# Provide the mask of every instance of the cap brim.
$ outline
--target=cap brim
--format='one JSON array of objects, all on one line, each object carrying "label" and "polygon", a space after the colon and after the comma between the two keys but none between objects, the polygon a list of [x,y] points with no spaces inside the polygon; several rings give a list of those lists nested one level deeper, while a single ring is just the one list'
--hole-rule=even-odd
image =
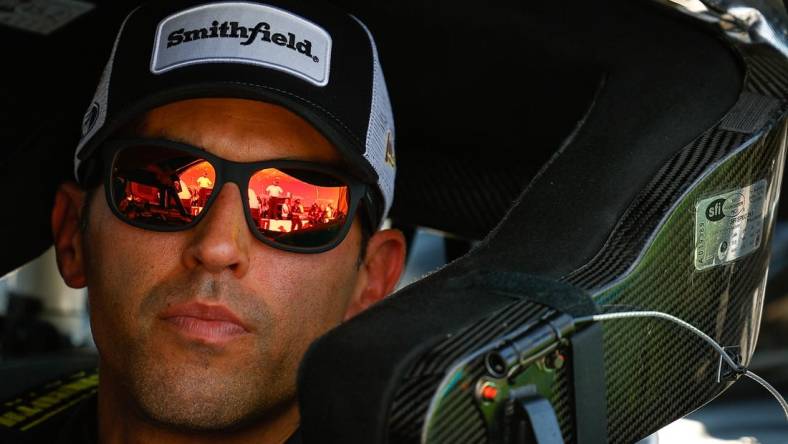
[{"label": "cap brim", "polygon": [[[346,131],[331,123],[331,118],[297,99],[259,85],[250,86],[233,82],[210,82],[163,90],[147,96],[131,104],[115,114],[86,144],[78,156],[81,161],[90,158],[100,146],[116,132],[146,112],[157,107],[184,100],[203,98],[234,98],[254,100],[278,105],[288,109],[314,126],[339,152],[349,173],[363,182],[373,185],[377,183],[378,178],[377,174],[366,159],[359,153],[365,151],[362,142],[356,140]],[[81,181],[83,161],[77,175]]]}]

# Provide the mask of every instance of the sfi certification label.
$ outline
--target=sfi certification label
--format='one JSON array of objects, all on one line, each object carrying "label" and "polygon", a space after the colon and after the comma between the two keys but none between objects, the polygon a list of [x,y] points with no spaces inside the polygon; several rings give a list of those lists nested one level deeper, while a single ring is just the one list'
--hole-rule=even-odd
[{"label": "sfi certification label", "polygon": [[695,245],[695,266],[698,271],[733,261],[758,249],[762,241],[764,219],[767,200],[767,180],[760,180],[754,184],[740,189],[701,200],[696,204]]}]

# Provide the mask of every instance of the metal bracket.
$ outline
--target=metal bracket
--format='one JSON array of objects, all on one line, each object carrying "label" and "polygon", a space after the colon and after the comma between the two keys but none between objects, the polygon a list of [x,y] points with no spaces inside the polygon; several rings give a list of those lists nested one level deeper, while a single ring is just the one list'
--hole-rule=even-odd
[{"label": "metal bracket", "polygon": [[[729,364],[720,356],[718,362],[718,366],[716,382],[718,383],[725,382],[733,382],[737,380],[741,373],[735,369],[731,368]],[[741,353],[741,346],[729,346],[722,348],[734,362],[742,366],[743,359]]]}]

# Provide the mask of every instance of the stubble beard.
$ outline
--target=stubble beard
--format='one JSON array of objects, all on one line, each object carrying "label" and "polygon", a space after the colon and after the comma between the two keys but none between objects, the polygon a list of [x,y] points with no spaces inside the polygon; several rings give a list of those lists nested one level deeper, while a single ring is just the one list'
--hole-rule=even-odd
[{"label": "stubble beard", "polygon": [[[193,278],[176,281],[168,281],[153,288],[143,300],[138,315],[145,327],[126,346],[125,366],[117,369],[120,381],[125,381],[129,398],[139,412],[151,422],[174,429],[189,431],[217,431],[239,429],[249,424],[263,420],[267,416],[275,416],[295,402],[295,373],[293,363],[275,359],[270,354],[270,337],[265,333],[271,331],[272,322],[268,309],[260,299],[228,284],[208,279]],[[250,320],[256,329],[252,351],[234,366],[217,365],[226,351],[195,343],[185,353],[179,353],[177,360],[168,359],[156,345],[157,338],[152,327],[158,320],[155,315],[168,304],[181,302],[182,294],[220,301],[237,313],[251,314]]]}]

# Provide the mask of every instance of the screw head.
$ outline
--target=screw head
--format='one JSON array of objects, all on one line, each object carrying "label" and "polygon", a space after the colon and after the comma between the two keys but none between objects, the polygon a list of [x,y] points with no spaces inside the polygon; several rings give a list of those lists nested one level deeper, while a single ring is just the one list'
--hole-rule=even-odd
[{"label": "screw head", "polygon": [[557,370],[562,368],[565,364],[566,360],[565,356],[557,351],[551,355],[546,361],[547,367],[553,369]]}]

